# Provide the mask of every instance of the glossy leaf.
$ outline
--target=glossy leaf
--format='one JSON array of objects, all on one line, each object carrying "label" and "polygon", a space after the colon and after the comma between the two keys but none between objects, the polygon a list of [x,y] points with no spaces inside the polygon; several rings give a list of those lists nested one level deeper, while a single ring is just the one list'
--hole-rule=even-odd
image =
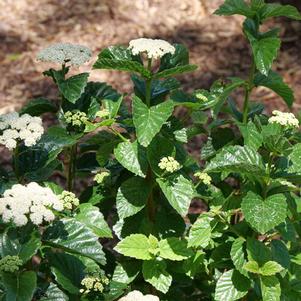
[{"label": "glossy leaf", "polygon": [[174,106],[172,101],[166,101],[158,105],[149,108],[137,97],[133,97],[133,120],[136,130],[137,137],[140,144],[146,147],[150,144],[152,140],[160,130],[163,125],[171,115],[173,111]]},{"label": "glossy leaf", "polygon": [[157,73],[153,75],[153,78],[156,79],[166,78],[178,75],[184,73],[195,71],[197,68],[197,66],[195,65],[185,65],[183,66],[178,66],[168,69],[166,69]]},{"label": "glossy leaf", "polygon": [[76,220],[84,224],[92,230],[94,234],[101,238],[112,238],[112,232],[104,218],[103,214],[98,210],[100,209],[88,203],[83,203],[85,204],[81,204],[78,208],[80,211],[75,217]]},{"label": "glossy leaf", "polygon": [[279,281],[276,276],[270,276],[268,277],[261,277],[261,282],[260,280],[261,285],[262,299],[264,301],[279,301],[280,299],[281,293],[281,289]]},{"label": "glossy leaf", "polygon": [[52,226],[48,227],[44,235],[43,240],[48,244],[55,247],[64,249],[69,252],[88,257],[96,261],[101,264],[105,264],[106,261],[104,252],[102,251],[102,247],[98,240],[98,236],[94,234],[90,228],[84,224],[74,219],[68,218],[63,218],[56,222]]},{"label": "glossy leaf", "polygon": [[139,177],[133,177],[128,179],[124,182],[122,184],[119,188],[117,194],[116,201],[116,205],[119,217],[121,219],[134,215],[144,208],[146,205],[151,189],[149,182]]},{"label": "glossy leaf", "polygon": [[251,18],[253,17],[255,13],[252,10],[244,0],[226,0],[214,13],[218,15],[230,16],[231,15],[237,14],[245,16],[249,18]]},{"label": "glossy leaf", "polygon": [[245,239],[241,237],[240,237],[236,239],[235,239],[232,245],[230,255],[232,260],[235,267],[239,272],[245,276],[247,276],[247,274],[244,268],[244,266],[246,263],[245,254],[244,249]]},{"label": "glossy leaf", "polygon": [[169,238],[161,240],[159,242],[160,257],[174,261],[181,261],[188,258],[191,254],[192,255],[191,251],[187,248],[187,242],[174,237],[169,237]]},{"label": "glossy leaf", "polygon": [[57,108],[53,102],[53,101],[40,97],[42,98],[39,98],[31,100],[24,106],[22,108],[20,111],[20,114],[28,114],[32,116],[39,116],[43,114],[43,113],[50,112],[54,113],[57,112]]},{"label": "glossy leaf", "polygon": [[296,20],[301,20],[301,16],[297,8],[291,5],[282,5],[277,3],[273,3],[271,4],[267,4],[262,7],[259,12],[260,18],[261,20],[265,20],[272,17],[281,17],[281,16],[289,18]]},{"label": "glossy leaf", "polygon": [[250,281],[245,277],[235,270],[230,270],[225,272],[224,272],[218,280],[217,283],[215,291],[215,299],[213,300],[220,301],[231,301],[238,300],[245,296],[248,292],[249,287],[250,289]]},{"label": "glossy leaf", "polygon": [[142,272],[143,274],[144,280],[148,282],[158,290],[163,293],[167,293],[172,282],[172,277],[166,270],[166,264],[162,261],[154,260],[150,260],[152,261],[147,261],[143,262]]},{"label": "glossy leaf", "polygon": [[41,301],[69,301],[69,299],[67,295],[60,289],[59,289],[57,285],[53,283],[51,283],[44,294],[41,299]]},{"label": "glossy leaf", "polygon": [[141,177],[145,177],[146,176],[148,164],[145,149],[136,141],[132,143],[130,142],[122,142],[118,144],[114,151],[114,154],[119,163],[124,167],[136,175],[137,175]]},{"label": "glossy leaf", "polygon": [[248,194],[244,197],[241,205],[242,211],[244,215],[247,222],[257,231],[262,234],[267,232],[275,227],[285,221],[287,214],[287,208],[286,199],[284,195],[280,194],[273,195],[264,200],[258,195],[252,192],[248,192]]},{"label": "glossy leaf", "polygon": [[165,179],[158,178],[157,181],[166,198],[170,204],[180,215],[185,216],[188,212],[189,207],[191,201],[193,197],[194,190],[190,181],[181,175],[177,175],[169,178]]},{"label": "glossy leaf", "polygon": [[211,227],[210,222],[213,219],[208,216],[209,215],[201,214],[192,226],[189,232],[188,241],[188,247],[199,247],[206,248],[208,245],[210,241],[211,237],[211,231],[212,231]]},{"label": "glossy leaf", "polygon": [[284,83],[282,77],[274,71],[270,71],[267,76],[262,74],[258,73],[255,75],[254,84],[257,86],[262,86],[266,87],[270,89],[283,98],[283,99],[289,107],[291,107],[294,101],[294,96],[293,91],[288,85]]}]

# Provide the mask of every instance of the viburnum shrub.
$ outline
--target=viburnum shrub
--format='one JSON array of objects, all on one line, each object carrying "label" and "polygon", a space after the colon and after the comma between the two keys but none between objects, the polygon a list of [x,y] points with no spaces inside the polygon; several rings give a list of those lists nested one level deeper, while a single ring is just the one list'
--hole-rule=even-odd
[{"label": "viburnum shrub", "polygon": [[[182,90],[180,82],[173,76],[195,70],[196,66],[189,64],[188,50],[182,45],[154,39],[135,39],[126,46],[112,46],[101,50],[93,69],[108,69],[130,72],[134,92],[130,95],[123,95],[105,83],[88,81],[89,73],[76,73],[75,67],[87,62],[91,56],[90,50],[83,46],[67,44],[56,44],[45,49],[38,56],[39,60],[53,63],[53,68],[44,72],[57,86],[60,95],[58,105],[44,98],[32,100],[19,111],[0,116],[0,143],[12,152],[12,169],[1,168],[0,187],[0,214],[1,218],[0,253],[0,282],[1,300],[8,301],[94,301],[98,300],[113,301],[196,301],[205,300],[228,301],[236,300],[293,301],[301,300],[301,263],[300,240],[301,202],[300,195],[301,173],[301,138],[298,119],[291,113],[274,110],[271,117],[265,113],[263,104],[252,102],[252,91],[259,86],[269,88],[279,95],[290,108],[294,99],[292,91],[271,68],[280,47],[279,31],[275,29],[263,32],[261,24],[272,17],[284,16],[297,20],[301,19],[299,12],[292,5],[266,4],[263,0],[227,0],[215,13],[221,15],[244,15],[243,32],[251,47],[252,61],[249,76],[242,78],[230,78],[215,82],[208,91],[201,89],[188,93]],[[246,91],[242,109],[230,96],[238,88]],[[198,135],[202,136],[203,145],[197,145],[199,155],[190,155],[191,140]],[[40,116],[47,112],[57,117],[55,124],[46,129]],[[181,114],[173,113],[180,106]]]}]

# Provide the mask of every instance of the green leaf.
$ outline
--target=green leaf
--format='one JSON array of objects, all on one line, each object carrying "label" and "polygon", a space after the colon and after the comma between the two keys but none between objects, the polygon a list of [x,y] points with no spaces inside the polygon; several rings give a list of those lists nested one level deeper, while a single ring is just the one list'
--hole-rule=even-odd
[{"label": "green leaf", "polygon": [[166,265],[164,261],[152,260],[151,261],[147,261],[143,262],[142,271],[144,279],[148,282],[158,290],[163,293],[167,293],[172,282],[172,277],[166,270]]},{"label": "green leaf", "polygon": [[262,145],[263,141],[263,137],[261,133],[257,130],[256,125],[251,121],[250,121],[246,124],[239,124],[239,128],[241,132],[244,139],[244,144],[251,148],[255,149],[253,150],[258,150],[258,148]]},{"label": "green leaf", "polygon": [[112,279],[112,280],[120,283],[129,284],[134,281],[134,279],[138,276],[141,267],[138,265],[132,263],[134,262],[128,261],[130,262],[119,263],[116,267],[113,274]]},{"label": "green leaf", "polygon": [[98,210],[100,209],[88,203],[83,203],[85,204],[81,204],[78,208],[80,211],[75,217],[76,220],[84,224],[92,230],[94,234],[101,238],[112,238],[112,232],[104,218],[103,214]]},{"label": "green leaf", "polygon": [[85,271],[85,266],[82,261],[78,258],[69,254],[65,253],[51,253],[48,255],[51,268],[51,270],[55,277],[57,283],[71,294],[79,294],[79,290],[81,287],[81,280],[85,277],[84,269]]},{"label": "green leaf", "polygon": [[157,178],[157,181],[160,187],[171,206],[181,215],[184,216],[188,213],[188,211],[194,192],[191,181],[190,181],[181,175],[175,175],[177,176],[172,176],[166,179]]},{"label": "green leaf", "polygon": [[212,229],[211,228],[210,221],[213,219],[209,217],[209,216],[205,214],[201,214],[192,226],[189,232],[188,241],[188,247],[199,247],[206,248],[208,245],[210,241],[211,237],[211,233]]},{"label": "green leaf", "polygon": [[130,142],[122,142],[118,144],[117,148],[115,148],[114,153],[115,156],[119,163],[124,167],[136,175],[140,176],[141,177],[145,177],[147,172],[148,164],[145,149],[136,141],[132,143]]},{"label": "green leaf", "polygon": [[72,103],[75,103],[80,97],[84,91],[87,84],[89,73],[82,73],[73,76],[65,80],[59,81],[58,82],[58,87],[60,91],[66,99]]},{"label": "green leaf", "polygon": [[41,245],[41,241],[40,234],[36,231],[30,230],[29,234],[24,228],[21,236],[18,235],[18,231],[15,229],[9,229],[0,235],[0,254],[2,258],[8,255],[14,255],[19,256],[21,260],[25,263],[33,257],[37,252]]},{"label": "green leaf", "polygon": [[265,4],[259,11],[260,18],[261,20],[265,20],[272,17],[281,17],[281,16],[289,18],[296,20],[301,20],[301,16],[297,8],[291,5],[283,5],[275,3],[271,4]]},{"label": "green leaf", "polygon": [[187,242],[174,237],[169,237],[169,238],[161,240],[159,242],[160,257],[174,261],[181,261],[188,258],[192,253],[187,247]]},{"label": "green leaf", "polygon": [[255,261],[250,261],[245,264],[244,263],[243,269],[249,272],[257,274],[260,274],[260,268],[257,262]]},{"label": "green leaf", "polygon": [[238,300],[245,296],[248,292],[248,290],[250,287],[250,283],[249,279],[240,274],[238,271],[234,270],[230,270],[228,271],[223,273],[219,279],[218,279],[215,291],[215,299],[213,300],[220,301],[231,301]]},{"label": "green leaf", "polygon": [[126,238],[119,242],[115,248],[116,251],[126,256],[132,257],[137,259],[146,260],[151,260],[153,257],[149,250],[151,249],[151,245],[149,240],[145,235],[141,234],[133,234],[126,237]]},{"label": "green leaf", "polygon": [[279,263],[284,269],[289,269],[290,265],[290,257],[288,249],[284,242],[280,240],[273,240],[271,243],[271,247],[272,257],[273,261],[275,261]]},{"label": "green leaf", "polygon": [[34,292],[36,288],[37,277],[35,272],[31,271],[27,271],[16,275],[9,273],[3,273],[1,278],[5,291],[5,296],[3,301],[31,301],[33,297]]},{"label": "green leaf", "polygon": [[84,224],[75,220],[71,218],[63,218],[46,229],[43,239],[46,243],[58,248],[61,248],[69,252],[88,257],[94,260],[103,265],[104,265],[106,261],[104,252],[102,251],[102,247],[98,240],[98,236],[93,233],[91,229]]},{"label": "green leaf", "polygon": [[279,48],[280,50],[281,41],[276,34],[275,30],[268,33],[263,34],[259,37],[255,37],[251,31],[247,26],[244,26],[244,31],[251,44],[251,46],[255,62],[257,68],[263,75],[268,76],[274,60],[276,59]]},{"label": "green leaf", "polygon": [[166,78],[178,75],[184,73],[195,71],[198,67],[195,65],[186,65],[182,66],[178,66],[168,69],[166,69],[160,72],[154,74],[153,77],[155,79]]},{"label": "green leaf", "polygon": [[57,108],[53,103],[53,102],[45,98],[41,98],[43,97],[31,100],[24,106],[22,108],[20,111],[20,114],[28,114],[32,116],[39,116],[43,114],[43,113],[50,112],[54,113],[57,112]]},{"label": "green leaf", "polygon": [[148,197],[150,193],[151,189],[149,182],[139,177],[133,177],[128,179],[124,182],[122,184],[119,188],[117,194],[116,201],[116,205],[119,217],[121,219],[134,215],[143,209],[146,205]]},{"label": "green leaf", "polygon": [[260,268],[259,273],[264,276],[272,276],[276,274],[277,273],[281,272],[283,269],[283,267],[281,265],[274,261],[268,261],[261,267]]},{"label": "green leaf", "polygon": [[162,57],[160,63],[160,67],[159,71],[164,71],[162,70],[170,69],[177,66],[183,66],[189,64],[189,51],[185,45],[181,44],[174,44],[175,50],[174,54],[167,54]]},{"label": "green leaf", "polygon": [[267,277],[261,277],[261,284],[262,300],[265,301],[280,301],[281,291],[281,289],[279,281],[276,276],[271,276]]},{"label": "green leaf", "polygon": [[138,139],[139,143],[145,147],[147,147],[155,136],[160,130],[163,125],[171,115],[173,111],[174,106],[172,101],[166,101],[150,108],[147,107],[138,97],[134,96],[133,101],[133,121],[135,126]]},{"label": "green leaf", "polygon": [[103,50],[99,53],[98,58],[93,67],[95,69],[110,69],[124,71],[139,73],[142,77],[150,78],[151,72],[143,67],[142,63],[140,62],[132,55],[130,50],[122,46],[112,46]]},{"label": "green leaf", "polygon": [[247,240],[247,246],[248,260],[251,261],[255,261],[261,266],[268,261],[271,260],[271,253],[268,247],[262,242],[254,238],[250,238],[250,236]]},{"label": "green leaf", "polygon": [[214,14],[219,15],[229,16],[232,15],[237,14],[245,16],[249,18],[252,18],[255,14],[253,10],[248,6],[244,0],[226,0],[214,13]]},{"label": "green leaf", "polygon": [[257,231],[262,234],[267,232],[283,222],[284,222],[287,215],[287,208],[286,197],[282,194],[278,194],[270,196],[264,200],[258,195],[252,192],[248,192],[244,198],[241,204],[241,208],[247,222]]},{"label": "green leaf", "polygon": [[292,164],[293,165],[289,166],[288,171],[291,173],[295,173],[300,174],[301,170],[301,143],[296,143],[292,148],[292,150],[288,157]]},{"label": "green leaf", "polygon": [[51,283],[44,294],[43,293],[43,297],[39,300],[44,301],[68,301],[69,299],[68,297],[63,291],[58,288],[58,286],[53,283]]},{"label": "green leaf", "polygon": [[261,156],[253,149],[247,146],[242,146],[237,145],[225,147],[210,161],[205,170],[207,172],[228,172],[239,173],[244,174],[250,177],[259,177],[265,175],[265,168]]},{"label": "green leaf", "polygon": [[257,86],[262,86],[266,87],[270,89],[283,98],[283,99],[289,107],[291,107],[294,101],[294,96],[293,91],[288,85],[284,83],[282,77],[274,71],[270,71],[266,77],[265,75],[258,73],[256,74],[254,80],[254,84]]},{"label": "green leaf", "polygon": [[232,245],[230,253],[231,258],[233,263],[235,267],[239,272],[245,276],[247,276],[247,274],[244,269],[244,265],[246,264],[245,254],[244,249],[245,239],[241,237],[235,239]]}]

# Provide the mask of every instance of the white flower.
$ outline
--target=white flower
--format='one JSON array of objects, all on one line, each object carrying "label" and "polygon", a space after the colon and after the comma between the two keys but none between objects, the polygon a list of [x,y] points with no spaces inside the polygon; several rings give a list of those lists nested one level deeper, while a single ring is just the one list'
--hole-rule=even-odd
[{"label": "white flower", "polygon": [[63,205],[57,196],[48,188],[43,187],[33,181],[27,185],[22,185],[18,184],[14,185],[9,189],[5,191],[2,198],[0,198],[0,214],[5,223],[12,222],[17,226],[23,226],[27,224],[29,220],[35,225],[39,225],[44,222],[50,222],[54,220],[55,216],[53,210],[59,211],[63,211]]},{"label": "white flower", "polygon": [[198,180],[207,185],[210,185],[212,180],[212,179],[207,173],[203,172],[197,172],[193,175],[197,178],[198,178]]},{"label": "white flower", "polygon": [[58,43],[50,46],[46,48],[39,52],[37,59],[41,61],[48,62],[63,64],[67,63],[73,66],[79,66],[90,60],[92,54],[90,49],[84,46],[67,43]]},{"label": "white flower", "polygon": [[175,47],[171,45],[171,44],[164,40],[156,39],[140,38],[138,39],[132,40],[130,41],[128,49],[130,49],[133,55],[137,55],[142,53],[146,53],[147,57],[150,59],[157,59],[162,57],[166,54],[171,53],[169,54],[174,54],[175,52]]},{"label": "white flower", "polygon": [[178,161],[176,161],[173,157],[169,156],[167,157],[163,157],[160,161],[158,165],[160,169],[165,170],[171,173],[177,171],[181,167]]},{"label": "white flower", "polygon": [[299,122],[298,120],[293,113],[282,112],[277,110],[275,110],[272,112],[274,116],[270,117],[268,121],[270,122],[268,123],[277,123],[283,126],[289,127],[293,127],[298,128],[299,126]]},{"label": "white flower", "polygon": [[17,147],[17,143],[23,141],[26,147],[34,146],[41,137],[44,132],[44,129],[42,125],[42,119],[39,117],[33,117],[27,114],[19,116],[17,112],[6,114],[0,116],[0,131],[3,133],[0,136],[0,143],[7,147],[10,151]]},{"label": "white flower", "polygon": [[158,297],[153,295],[144,295],[139,291],[136,290],[129,293],[125,296],[118,300],[119,301],[160,301]]}]

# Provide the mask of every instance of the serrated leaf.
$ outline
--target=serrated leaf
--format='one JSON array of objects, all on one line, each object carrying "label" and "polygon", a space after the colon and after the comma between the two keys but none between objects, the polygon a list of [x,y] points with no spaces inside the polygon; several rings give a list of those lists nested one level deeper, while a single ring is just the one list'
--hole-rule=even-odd
[{"label": "serrated leaf", "polygon": [[52,283],[51,283],[44,294],[40,300],[43,301],[68,301],[69,299],[67,295],[61,290],[60,290],[56,284]]},{"label": "serrated leaf", "polygon": [[257,262],[255,261],[250,261],[245,264],[244,263],[243,269],[249,272],[257,274],[260,274],[260,268]]},{"label": "serrated leaf", "polygon": [[134,72],[138,73],[144,77],[148,78],[151,76],[151,72],[143,67],[142,63],[140,62],[132,55],[130,50],[122,46],[112,46],[103,50],[99,53],[98,58],[93,67],[95,69],[110,69],[123,71]]},{"label": "serrated leaf", "polygon": [[244,198],[241,204],[242,211],[247,222],[257,231],[262,234],[267,232],[275,227],[285,221],[287,214],[287,208],[286,197],[282,194],[278,194],[270,196],[264,200],[258,195],[252,192],[248,192]]},{"label": "serrated leaf", "polygon": [[272,17],[281,17],[281,16],[289,18],[296,20],[301,20],[301,16],[297,8],[291,5],[282,5],[277,3],[273,3],[271,4],[265,4],[259,11],[260,18],[261,20],[265,20]]},{"label": "serrated leaf", "polygon": [[66,99],[72,103],[74,103],[79,99],[81,95],[84,91],[87,84],[89,73],[81,73],[68,78],[69,79],[58,81],[57,83],[60,91]]},{"label": "serrated leaf", "polygon": [[37,279],[36,273],[32,271],[27,271],[18,274],[6,273],[2,274],[1,281],[4,287],[5,293],[3,301],[31,301],[35,290],[36,289]]},{"label": "serrated leaf", "polygon": [[43,113],[50,112],[54,113],[57,112],[57,108],[52,101],[42,97],[40,98],[30,100],[27,104],[25,104],[20,111],[20,114],[28,114],[32,116],[39,116],[43,114]]},{"label": "serrated leaf", "polygon": [[119,263],[116,267],[113,274],[112,279],[112,280],[120,283],[129,284],[138,276],[141,267],[135,264],[132,263],[134,262],[128,261],[130,262]]},{"label": "serrated leaf", "polygon": [[281,272],[283,269],[283,267],[281,265],[274,261],[268,261],[259,269],[259,273],[264,276],[272,276],[276,274],[277,273]]},{"label": "serrated leaf", "polygon": [[51,270],[55,277],[56,282],[67,291],[71,294],[78,294],[81,287],[81,281],[85,275],[84,269],[85,271],[85,266],[82,261],[78,258],[69,254],[65,253],[49,253],[48,256],[51,266]]},{"label": "serrated leaf", "polygon": [[262,135],[257,129],[255,125],[252,121],[250,121],[246,124],[239,124],[239,128],[241,132],[244,139],[244,144],[255,150],[259,150],[257,149],[262,145],[263,141],[263,137]]},{"label": "serrated leaf", "polygon": [[266,77],[265,75],[258,73],[256,74],[254,80],[254,84],[257,86],[262,86],[266,87],[270,89],[283,98],[283,99],[290,108],[294,101],[294,95],[293,91],[288,85],[284,83],[282,77],[274,71],[270,71]]},{"label": "serrated leaf", "polygon": [[114,151],[114,154],[119,163],[124,167],[136,175],[137,175],[141,177],[145,177],[147,172],[148,164],[145,149],[136,141],[132,143],[130,142],[122,142],[118,144]]},{"label": "serrated leaf", "polygon": [[210,222],[213,219],[204,214],[201,214],[191,227],[188,238],[188,247],[199,247],[206,248],[208,245],[210,241],[211,237],[211,231],[212,231],[211,227]]},{"label": "serrated leaf", "polygon": [[284,269],[289,269],[290,265],[290,257],[288,249],[284,242],[280,240],[273,240],[271,243],[271,247],[272,257],[273,261],[275,261],[279,263]]},{"label": "serrated leaf", "polygon": [[142,271],[144,279],[144,280],[148,282],[158,290],[163,293],[167,293],[172,282],[172,277],[166,270],[166,264],[162,261],[154,260],[150,260],[152,261],[147,261],[143,262]]},{"label": "serrated leaf", "polygon": [[195,71],[198,67],[195,65],[184,65],[182,66],[178,66],[168,69],[166,69],[157,73],[156,72],[153,76],[154,79],[156,79],[166,78],[178,75],[184,73]]},{"label": "serrated leaf", "polygon": [[148,238],[145,235],[141,234],[133,234],[128,236],[118,243],[115,248],[116,251],[126,256],[132,257],[137,259],[146,260],[150,260],[154,257],[153,256],[149,251],[151,248],[150,242]]},{"label": "serrated leaf", "polygon": [[293,165],[289,166],[288,171],[291,173],[295,173],[299,174],[301,171],[301,143],[296,143],[292,148],[292,150],[288,157],[292,164]]},{"label": "serrated leaf", "polygon": [[218,279],[215,291],[215,299],[213,300],[220,301],[231,301],[238,300],[243,297],[248,293],[248,289],[250,288],[250,283],[249,279],[240,274],[238,271],[234,270],[230,270],[228,271],[223,273],[219,279]]},{"label": "serrated leaf", "polygon": [[255,261],[261,266],[268,261],[271,260],[271,253],[268,247],[262,242],[254,238],[250,238],[250,236],[247,240],[247,246],[248,260],[251,261]]},{"label": "serrated leaf", "polygon": [[174,44],[175,50],[174,54],[169,53],[165,55],[161,58],[159,71],[162,71],[166,69],[170,69],[177,66],[183,66],[189,64],[189,50],[182,44]]},{"label": "serrated leaf", "polygon": [[188,257],[192,255],[192,252],[188,249],[187,244],[187,242],[174,237],[168,237],[170,238],[164,239],[159,241],[159,253],[160,257],[174,261],[181,261],[188,258]]},{"label": "serrated leaf", "polygon": [[124,182],[122,184],[119,188],[117,194],[116,201],[116,205],[118,213],[120,220],[136,214],[146,206],[147,201],[151,188],[149,182],[139,177],[133,177],[128,179]]},{"label": "serrated leaf", "polygon": [[2,258],[8,255],[14,255],[19,256],[21,260],[25,263],[33,257],[37,252],[41,245],[41,239],[40,234],[36,231],[31,231],[30,234],[23,231],[23,235],[20,237],[16,229],[9,229],[5,232],[0,235],[0,254]]},{"label": "serrated leaf", "polygon": [[229,146],[222,149],[209,163],[206,168],[206,172],[229,172],[245,174],[248,176],[253,177],[254,175],[257,177],[265,175],[265,168],[261,157],[259,153],[253,149],[247,146],[242,146],[236,145],[234,146]]},{"label": "serrated leaf", "polygon": [[235,267],[239,272],[245,276],[247,276],[247,274],[244,269],[244,266],[246,263],[247,262],[245,258],[244,247],[245,242],[246,242],[244,238],[240,237],[236,239],[235,239],[232,245],[230,253],[231,258],[233,263]]},{"label": "serrated leaf", "polygon": [[100,238],[112,238],[112,232],[104,218],[103,214],[98,210],[100,209],[96,207],[91,204],[87,203],[83,203],[85,204],[81,204],[78,208],[80,211],[75,217],[76,220],[84,224],[92,230],[94,234],[95,234]]},{"label": "serrated leaf", "polygon": [[281,44],[281,40],[274,34],[274,35],[267,33],[264,35],[259,37],[255,37],[251,31],[245,25],[244,31],[251,44],[252,51],[255,62],[257,68],[263,75],[268,76],[274,60],[276,59]]},{"label": "serrated leaf", "polygon": [[147,147],[155,136],[160,130],[163,125],[171,115],[174,107],[173,102],[169,100],[152,107],[148,108],[136,95],[133,99],[133,121],[135,126],[138,139],[139,143],[145,147]]},{"label": "serrated leaf", "polygon": [[181,215],[184,216],[188,213],[189,206],[191,201],[193,197],[194,190],[190,181],[181,175],[175,175],[177,176],[172,176],[166,179],[158,178],[157,181],[160,187],[171,206]]},{"label": "serrated leaf", "polygon": [[255,14],[253,10],[248,6],[244,0],[226,0],[214,13],[214,14],[219,15],[229,16],[232,15],[237,14],[245,16],[249,18],[252,18],[254,15]]},{"label": "serrated leaf", "polygon": [[276,276],[271,276],[267,277],[261,277],[261,282],[260,280],[261,285],[262,299],[264,301],[280,301],[281,291],[281,289],[279,281]]},{"label": "serrated leaf", "polygon": [[63,218],[56,222],[46,229],[43,238],[44,242],[58,248],[61,248],[69,252],[88,257],[104,265],[106,261],[104,252],[102,251],[102,247],[98,240],[98,236],[93,233],[91,229],[84,224],[71,218]]}]

